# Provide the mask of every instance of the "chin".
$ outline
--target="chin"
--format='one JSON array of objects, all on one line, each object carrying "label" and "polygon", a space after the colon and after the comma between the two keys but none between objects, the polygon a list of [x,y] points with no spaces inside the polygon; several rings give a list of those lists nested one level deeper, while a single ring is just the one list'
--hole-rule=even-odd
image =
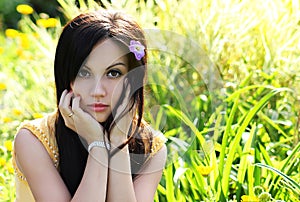
[{"label": "chin", "polygon": [[99,113],[93,112],[88,111],[88,112],[97,122],[102,123],[106,121],[108,117],[108,115]]},{"label": "chin", "polygon": [[96,118],[94,119],[98,121],[96,122],[102,123],[106,121],[108,117],[109,116],[105,116],[97,115],[99,116],[95,115],[92,117]]},{"label": "chin", "polygon": [[107,120],[105,119],[96,119],[97,121],[98,122],[102,124],[103,123]]}]

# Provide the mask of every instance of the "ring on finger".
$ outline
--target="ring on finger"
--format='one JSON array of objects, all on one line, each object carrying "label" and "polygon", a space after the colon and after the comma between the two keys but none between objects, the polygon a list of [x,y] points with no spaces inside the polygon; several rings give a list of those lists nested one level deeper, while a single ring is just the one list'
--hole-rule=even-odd
[{"label": "ring on finger", "polygon": [[68,114],[68,117],[71,117],[75,114],[72,112]]}]

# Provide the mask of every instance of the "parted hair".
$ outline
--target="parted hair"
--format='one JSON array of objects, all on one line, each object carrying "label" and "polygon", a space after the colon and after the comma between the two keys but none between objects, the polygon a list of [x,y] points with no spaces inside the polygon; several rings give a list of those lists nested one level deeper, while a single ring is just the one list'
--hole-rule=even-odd
[{"label": "parted hair", "polygon": [[[128,49],[131,40],[139,41],[145,48],[145,55],[141,60],[137,60],[132,52],[125,53],[129,63],[128,75],[126,78],[128,82],[124,82],[122,94],[117,105],[121,103],[125,95],[125,89],[130,88],[130,109],[136,109],[136,114],[133,123],[135,130],[128,133],[128,140],[118,147],[121,148],[128,144],[129,148],[131,163],[131,171],[133,180],[138,176],[138,172],[146,161],[149,155],[152,142],[153,134],[148,128],[147,124],[143,119],[144,93],[144,85],[147,65],[146,42],[143,31],[133,18],[121,12],[115,11],[101,10],[82,14],[76,17],[65,25],[59,39],[56,50],[54,65],[54,72],[56,89],[57,107],[62,93],[65,89],[70,90],[70,85],[75,79],[79,70],[90,53],[96,44],[110,38],[114,40],[117,44]],[[86,164],[88,153],[77,133],[66,127],[60,111],[56,119],[55,132],[59,150],[59,170],[60,174],[71,194],[73,196],[78,187],[82,177]],[[100,123],[106,131],[108,135],[108,140],[110,137],[110,130],[116,123],[116,119],[114,116],[116,109],[114,108],[112,113],[104,123]]]}]

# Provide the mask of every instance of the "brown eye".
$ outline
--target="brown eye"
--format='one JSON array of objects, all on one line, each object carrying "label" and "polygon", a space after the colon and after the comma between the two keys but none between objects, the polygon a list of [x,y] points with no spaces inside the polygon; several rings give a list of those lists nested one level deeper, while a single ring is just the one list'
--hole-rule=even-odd
[{"label": "brown eye", "polygon": [[112,78],[117,78],[121,76],[122,74],[120,71],[116,70],[109,70],[111,71],[107,72],[107,77]]}]

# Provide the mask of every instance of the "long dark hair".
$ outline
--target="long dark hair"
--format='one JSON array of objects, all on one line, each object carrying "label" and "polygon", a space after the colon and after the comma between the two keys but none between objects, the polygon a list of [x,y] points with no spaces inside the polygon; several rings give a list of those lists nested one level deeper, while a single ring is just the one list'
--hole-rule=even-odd
[{"label": "long dark hair", "polygon": [[[59,39],[56,51],[54,66],[54,71],[56,88],[57,104],[58,105],[62,93],[65,89],[70,90],[70,85],[75,79],[80,68],[96,44],[109,38],[113,39],[121,46],[128,47],[131,40],[136,40],[146,47],[145,35],[139,26],[131,17],[120,12],[101,10],[101,11],[82,14],[78,16],[68,23],[64,28]],[[152,137],[152,133],[148,130],[143,120],[144,90],[143,85],[145,81],[147,62],[146,48],[145,55],[141,60],[137,60],[133,53],[129,52],[125,55],[128,57],[129,65],[127,81],[123,88],[131,87],[130,99],[131,107],[135,106],[136,110],[136,116],[133,122],[135,130],[128,134],[128,140],[118,147],[121,148],[128,144],[130,153],[132,175],[133,179],[137,176],[137,172],[145,162],[150,152]],[[59,150],[59,168],[60,174],[71,194],[73,196],[83,176],[88,154],[77,134],[66,126],[59,111],[58,117],[56,123],[56,128],[55,132]],[[116,121],[113,111],[106,122],[102,124],[107,133],[109,134]],[[123,90],[119,103],[124,96],[125,90]]]}]

